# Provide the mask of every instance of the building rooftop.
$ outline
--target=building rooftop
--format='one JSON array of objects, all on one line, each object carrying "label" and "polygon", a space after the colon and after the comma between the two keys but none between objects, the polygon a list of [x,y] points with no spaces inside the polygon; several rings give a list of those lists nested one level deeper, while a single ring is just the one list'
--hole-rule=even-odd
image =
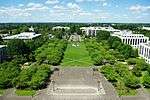
[{"label": "building rooftop", "polygon": [[25,40],[32,39],[36,37],[41,36],[41,34],[37,34],[34,32],[25,32],[15,35],[5,37],[1,38],[5,40],[14,39],[21,39]]},{"label": "building rooftop", "polygon": [[69,31],[70,27],[57,26],[56,26],[52,28],[52,30],[57,29],[68,29]]},{"label": "building rooftop", "polygon": [[0,45],[0,48],[6,47],[6,45]]},{"label": "building rooftop", "polygon": [[150,30],[150,27],[144,27],[141,29]]},{"label": "building rooftop", "polygon": [[81,27],[80,30],[103,30],[111,32],[120,32],[120,30],[114,29],[115,28],[108,26],[110,27],[102,27],[98,26],[100,27],[96,26],[98,27]]}]

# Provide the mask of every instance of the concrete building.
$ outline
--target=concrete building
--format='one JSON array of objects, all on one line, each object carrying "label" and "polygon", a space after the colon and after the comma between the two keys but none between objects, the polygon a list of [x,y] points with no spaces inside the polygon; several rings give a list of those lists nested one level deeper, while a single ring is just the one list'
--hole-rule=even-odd
[{"label": "concrete building", "polygon": [[139,47],[139,56],[143,58],[143,60],[144,58],[146,62],[150,64],[150,41],[147,43],[141,43]]},{"label": "concrete building", "polygon": [[55,27],[53,27],[52,30],[60,30],[65,29],[66,30],[70,30],[70,27],[57,26]]},{"label": "concrete building", "polygon": [[41,34],[37,34],[34,32],[24,32],[16,35],[15,35],[3,37],[2,39],[5,40],[20,39],[23,40],[31,40],[36,38],[40,36],[41,36]]},{"label": "concrete building", "polygon": [[2,38],[10,35],[8,34],[0,34],[0,38],[1,36]]},{"label": "concrete building", "polygon": [[4,60],[6,59],[6,45],[0,45],[0,63]]},{"label": "concrete building", "polygon": [[96,36],[97,32],[98,31],[103,30],[104,31],[108,31],[113,33],[114,32],[120,32],[120,30],[115,29],[109,26],[110,27],[81,27],[80,30],[88,36]]},{"label": "concrete building", "polygon": [[30,32],[34,32],[34,29],[32,25],[29,29]]},{"label": "concrete building", "polygon": [[110,35],[112,36],[116,36],[120,38],[124,44],[126,44],[130,45],[135,48],[139,48],[139,44],[142,43],[148,43],[149,40],[150,39],[142,34],[133,34],[132,31],[123,30],[125,31],[115,32],[112,34]]},{"label": "concrete building", "polygon": [[149,30],[150,32],[150,27],[144,27],[141,29],[145,30]]}]

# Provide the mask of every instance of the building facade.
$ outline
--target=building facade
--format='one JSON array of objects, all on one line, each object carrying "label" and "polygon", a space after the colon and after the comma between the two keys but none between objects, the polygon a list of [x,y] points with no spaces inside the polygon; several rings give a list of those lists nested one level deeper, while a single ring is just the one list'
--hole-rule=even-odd
[{"label": "building facade", "polygon": [[139,52],[139,56],[143,58],[143,60],[144,58],[146,62],[150,64],[150,42],[146,43],[141,43],[139,47],[139,51],[138,49]]},{"label": "building facade", "polygon": [[150,32],[150,27],[144,27],[141,29],[145,30],[149,30]]},{"label": "building facade", "polygon": [[52,30],[62,30],[62,29],[66,30],[70,30],[70,27],[57,26],[55,27],[53,27]]},{"label": "building facade", "polygon": [[10,36],[3,37],[2,39],[5,40],[20,39],[23,40],[32,40],[40,36],[41,36],[41,34],[37,34],[34,32],[24,32],[22,33]]},{"label": "building facade", "polygon": [[116,36],[120,38],[124,44],[126,44],[130,45],[134,48],[139,48],[140,43],[148,43],[149,40],[150,39],[142,34],[133,34],[132,31],[123,30],[125,31],[117,32],[113,32],[115,33],[110,35],[112,36]]},{"label": "building facade", "polygon": [[120,32],[120,30],[115,29],[109,26],[110,27],[82,27],[79,29],[83,32],[81,33],[85,33],[86,36],[96,36],[98,31],[103,30],[104,31],[108,31],[112,33],[115,32]]}]

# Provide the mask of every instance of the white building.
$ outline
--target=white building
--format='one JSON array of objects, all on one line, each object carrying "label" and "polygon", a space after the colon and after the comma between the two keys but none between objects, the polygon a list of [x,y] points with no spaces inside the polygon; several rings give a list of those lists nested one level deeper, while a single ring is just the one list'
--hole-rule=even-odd
[{"label": "white building", "polygon": [[66,30],[70,30],[70,27],[57,26],[55,27],[53,27],[52,30],[60,30],[65,29]]},{"label": "white building", "polygon": [[144,27],[141,29],[148,30],[150,31],[150,27]]},{"label": "white building", "polygon": [[29,31],[34,32],[34,29],[32,25],[29,29]]},{"label": "white building", "polygon": [[150,64],[150,42],[146,43],[141,43],[139,47],[139,56],[143,58],[143,60],[144,58],[146,62]]},{"label": "white building", "polygon": [[5,58],[6,60],[6,45],[0,45],[0,62],[2,62]]},{"label": "white building", "polygon": [[110,35],[112,36],[116,36],[120,38],[124,44],[126,44],[130,45],[135,48],[139,48],[139,44],[142,43],[148,43],[149,40],[150,39],[142,34],[133,34],[132,31],[125,31],[127,30],[119,32],[114,32],[114,33]]},{"label": "white building", "polygon": [[120,30],[115,29],[111,27],[81,27],[80,30],[88,36],[96,36],[97,32],[98,31],[102,30],[112,32],[120,32]]},{"label": "white building", "polygon": [[2,39],[5,40],[17,39],[26,40],[31,40],[36,38],[40,36],[41,36],[41,34],[37,34],[34,32],[25,32],[15,35],[3,37]]}]

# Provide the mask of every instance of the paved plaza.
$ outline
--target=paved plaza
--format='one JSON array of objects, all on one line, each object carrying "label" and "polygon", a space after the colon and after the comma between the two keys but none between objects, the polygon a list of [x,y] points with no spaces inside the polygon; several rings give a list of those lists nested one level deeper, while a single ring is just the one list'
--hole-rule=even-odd
[{"label": "paved plaza", "polygon": [[46,90],[34,98],[34,100],[118,100],[118,96],[116,94],[115,90],[111,84],[105,80],[105,79],[102,75],[97,72],[94,72],[93,74],[93,70],[90,68],[66,68],[64,69],[60,69],[60,71],[56,71],[51,77],[52,82],[51,82]]}]

